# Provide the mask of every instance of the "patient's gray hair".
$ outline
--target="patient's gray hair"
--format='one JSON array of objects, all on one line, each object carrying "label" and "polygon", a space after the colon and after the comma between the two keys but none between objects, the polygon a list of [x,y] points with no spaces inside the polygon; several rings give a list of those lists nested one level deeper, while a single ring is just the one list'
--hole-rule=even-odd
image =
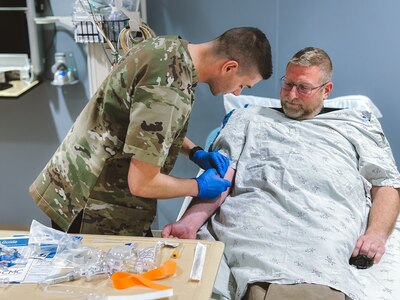
[{"label": "patient's gray hair", "polygon": [[318,66],[323,72],[322,83],[330,81],[332,78],[332,73],[333,69],[332,62],[328,54],[323,50],[319,48],[312,47],[308,47],[299,51],[289,60],[288,65],[292,63],[301,66],[309,67],[314,66]]}]

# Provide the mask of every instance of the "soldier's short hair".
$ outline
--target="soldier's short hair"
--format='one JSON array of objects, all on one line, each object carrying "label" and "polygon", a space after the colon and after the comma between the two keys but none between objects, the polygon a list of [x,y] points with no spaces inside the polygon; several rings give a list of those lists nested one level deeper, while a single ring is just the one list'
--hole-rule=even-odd
[{"label": "soldier's short hair", "polygon": [[216,55],[226,57],[230,59],[238,61],[240,72],[247,72],[256,70],[264,79],[268,79],[272,74],[272,63],[271,46],[265,34],[257,28],[251,27],[241,27],[228,30],[215,39],[215,51]]},{"label": "soldier's short hair", "polygon": [[292,64],[308,67],[315,66],[319,67],[322,72],[322,76],[321,81],[326,82],[331,80],[332,78],[333,67],[332,62],[328,54],[322,49],[314,47],[307,47],[297,52],[289,61],[287,65]]}]

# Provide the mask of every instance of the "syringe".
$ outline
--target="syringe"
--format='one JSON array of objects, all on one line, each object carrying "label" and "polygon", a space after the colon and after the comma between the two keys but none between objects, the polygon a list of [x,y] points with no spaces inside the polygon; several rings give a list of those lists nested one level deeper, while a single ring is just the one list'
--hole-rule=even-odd
[{"label": "syringe", "polygon": [[62,274],[58,274],[47,277],[42,281],[39,283],[45,285],[49,285],[61,283],[75,280],[80,278],[81,276],[76,272],[74,271],[73,271],[66,273]]}]

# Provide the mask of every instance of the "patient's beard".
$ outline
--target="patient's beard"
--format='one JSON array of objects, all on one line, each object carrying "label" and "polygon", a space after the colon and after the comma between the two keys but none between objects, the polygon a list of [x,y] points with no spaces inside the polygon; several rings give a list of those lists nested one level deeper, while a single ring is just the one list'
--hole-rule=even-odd
[{"label": "patient's beard", "polygon": [[282,108],[284,112],[287,117],[292,119],[299,120],[309,119],[317,115],[318,115],[322,108],[322,103],[319,105],[306,109],[304,108],[303,104],[298,102],[286,99],[282,99],[281,102]]}]

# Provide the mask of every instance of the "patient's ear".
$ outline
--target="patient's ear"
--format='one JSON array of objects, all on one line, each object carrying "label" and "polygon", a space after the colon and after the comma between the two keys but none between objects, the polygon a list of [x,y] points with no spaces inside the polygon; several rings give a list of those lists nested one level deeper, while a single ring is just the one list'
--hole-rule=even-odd
[{"label": "patient's ear", "polygon": [[327,83],[324,87],[324,96],[323,98],[324,100],[328,98],[333,88],[333,84],[331,81]]}]

